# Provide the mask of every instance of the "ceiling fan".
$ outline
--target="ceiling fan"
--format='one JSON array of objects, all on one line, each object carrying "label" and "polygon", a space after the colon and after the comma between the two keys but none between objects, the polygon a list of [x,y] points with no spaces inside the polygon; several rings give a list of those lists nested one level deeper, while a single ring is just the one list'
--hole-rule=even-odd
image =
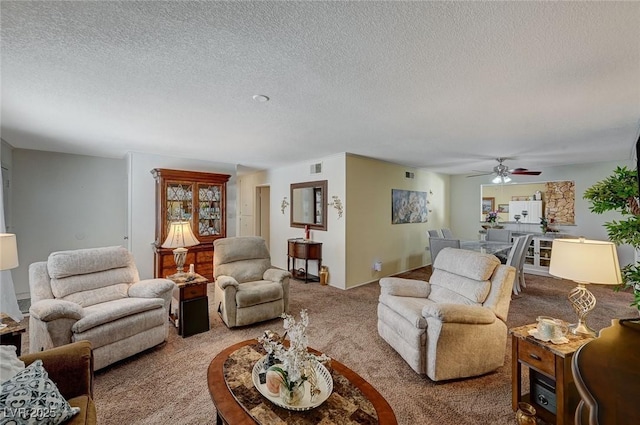
[{"label": "ceiling fan", "polygon": [[496,177],[491,181],[496,184],[503,183],[507,183],[512,180],[508,175],[540,175],[542,171],[529,171],[528,169],[522,168],[508,169],[510,168],[502,163],[508,158],[496,158],[498,165],[493,168],[493,171],[486,172],[478,171],[481,174],[475,174],[466,177],[475,177],[479,176],[495,174]]}]

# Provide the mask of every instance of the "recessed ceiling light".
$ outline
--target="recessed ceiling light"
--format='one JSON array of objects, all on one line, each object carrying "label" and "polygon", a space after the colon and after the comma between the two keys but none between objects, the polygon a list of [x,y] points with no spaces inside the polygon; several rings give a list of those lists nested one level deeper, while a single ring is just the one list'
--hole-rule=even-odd
[{"label": "recessed ceiling light", "polygon": [[268,96],[264,95],[256,94],[257,95],[253,95],[253,99],[258,102],[262,102],[260,103],[266,102],[270,100]]}]

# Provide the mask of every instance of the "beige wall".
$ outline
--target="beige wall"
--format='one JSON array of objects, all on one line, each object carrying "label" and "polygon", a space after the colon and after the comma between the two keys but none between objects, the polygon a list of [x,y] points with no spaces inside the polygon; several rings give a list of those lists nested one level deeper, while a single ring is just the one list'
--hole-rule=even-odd
[{"label": "beige wall", "polygon": [[[425,250],[427,243],[426,230],[448,227],[449,193],[449,176],[432,173],[360,156],[347,155],[346,168],[346,182],[347,192],[345,209],[346,213],[346,287],[352,287],[375,280],[381,277],[416,268],[430,263],[429,255]],[[415,190],[427,192],[430,212],[427,223],[391,224],[391,189]],[[382,272],[375,272],[372,265],[377,261],[382,261]],[[411,179],[405,178],[405,171],[414,172],[415,178]]]},{"label": "beige wall", "polygon": [[[280,267],[286,267],[286,238],[302,237],[303,230],[289,226],[289,205],[283,214],[281,210],[282,199],[289,196],[290,183],[328,179],[328,201],[335,195],[341,199],[344,209],[343,217],[339,218],[336,210],[330,206],[327,213],[328,231],[311,231],[311,239],[323,242],[323,265],[329,266],[329,285],[344,289],[355,287],[392,274],[430,264],[430,258],[425,249],[427,244],[426,229],[448,227],[449,195],[449,176],[432,173],[373,159],[350,154],[340,154],[290,166],[239,176],[240,193],[251,194],[256,186],[270,186],[271,198],[271,243],[272,263]],[[428,223],[391,224],[391,189],[402,189],[428,192],[430,213]],[[241,202],[240,214],[251,222],[255,207],[248,202]],[[309,175],[309,163],[323,162],[322,175]],[[382,272],[374,272],[373,265],[377,261],[383,262]],[[414,172],[415,179],[405,179],[405,171]],[[310,272],[316,274],[315,265],[310,262]]]}]

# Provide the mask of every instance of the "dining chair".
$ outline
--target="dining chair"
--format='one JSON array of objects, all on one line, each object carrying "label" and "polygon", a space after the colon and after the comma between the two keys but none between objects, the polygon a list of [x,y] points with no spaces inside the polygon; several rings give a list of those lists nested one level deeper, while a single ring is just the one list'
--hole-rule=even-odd
[{"label": "dining chair", "polygon": [[427,230],[427,236],[431,238],[435,237],[436,238],[441,238],[443,237],[439,230],[438,229],[435,229],[431,230]]},{"label": "dining chair", "polygon": [[460,239],[448,239],[436,237],[430,237],[429,240],[429,244],[431,256],[431,261],[433,265],[437,256],[439,252],[443,249],[447,247],[460,248]]},{"label": "dining chair", "polygon": [[450,239],[455,239],[455,237],[450,229],[446,228],[442,228],[441,231],[443,238]]},{"label": "dining chair", "polygon": [[505,229],[499,229],[489,228],[488,230],[487,228],[486,239],[488,241],[511,242],[511,230]]},{"label": "dining chair", "polygon": [[513,278],[513,294],[518,295],[521,290],[518,278],[518,274],[519,264],[521,256],[522,251],[528,235],[524,235],[513,238],[513,245],[509,251],[509,254],[505,263],[507,266],[511,266],[516,269],[516,275],[514,280]]},{"label": "dining chair", "polygon": [[526,284],[524,276],[524,271],[525,260],[532,240],[534,235],[532,234],[528,234],[523,236],[527,239],[525,239],[520,255],[519,267],[518,267],[515,281],[517,281],[520,288],[526,288]]},{"label": "dining chair", "polygon": [[506,264],[513,266],[516,270],[516,275],[513,284],[513,293],[517,296],[521,291],[520,280],[520,276],[523,265],[524,256],[522,254],[525,250],[527,246],[527,240],[531,240],[527,237],[530,235],[525,235],[514,238],[513,245],[508,255]]}]

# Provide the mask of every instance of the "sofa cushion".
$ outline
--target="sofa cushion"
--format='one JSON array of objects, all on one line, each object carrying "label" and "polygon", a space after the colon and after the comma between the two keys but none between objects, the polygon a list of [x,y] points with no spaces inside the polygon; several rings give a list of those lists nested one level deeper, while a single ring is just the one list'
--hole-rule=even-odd
[{"label": "sofa cushion", "polygon": [[[53,296],[77,303],[84,307],[104,302],[126,297],[129,285],[140,280],[131,255],[127,250],[121,247],[110,247],[85,250],[56,252],[50,255],[47,265],[48,272],[51,277],[50,285]],[[105,259],[103,263],[95,256],[104,251]],[[91,279],[87,279],[87,273],[91,273]]]},{"label": "sofa cushion", "polygon": [[217,239],[214,243],[214,247],[216,266],[220,264],[230,263],[243,260],[264,259],[270,260],[270,254],[263,238],[252,236],[237,237]]},{"label": "sofa cushion", "polygon": [[50,380],[41,360],[38,359],[9,380],[1,383],[0,402],[0,415],[3,423],[36,424],[60,424],[75,415],[81,410],[77,407],[71,407],[58,390],[54,382]]},{"label": "sofa cushion", "polygon": [[472,279],[442,270],[435,269],[430,279],[431,287],[430,299],[438,303],[446,303],[467,304],[471,305],[478,304],[482,304],[486,299],[491,288],[491,284],[489,280],[480,281]]},{"label": "sofa cushion", "polygon": [[154,328],[166,329],[167,319],[168,317],[164,308],[160,309],[156,308],[117,319],[72,335],[72,341],[77,341],[86,340],[90,341],[94,351],[98,356],[97,364],[104,361],[99,354],[105,346],[110,351],[106,356],[117,359],[123,353],[116,347],[116,343],[130,339],[131,341],[124,350],[127,350],[136,345],[141,347],[145,345],[149,346],[149,339],[141,336]]},{"label": "sofa cushion", "polygon": [[387,295],[411,297],[426,298],[429,296],[431,288],[429,283],[424,281],[412,279],[393,277],[385,277],[378,280],[381,287],[381,293]]},{"label": "sofa cushion", "polygon": [[47,266],[48,272],[50,277],[58,279],[74,275],[78,275],[119,268],[125,268],[134,265],[133,256],[126,248],[119,246],[94,248],[55,252],[50,254],[48,259]]},{"label": "sofa cushion", "polygon": [[239,260],[234,262],[217,265],[215,269],[216,277],[221,276],[233,276],[238,283],[258,281],[263,279],[264,272],[271,267],[270,260],[268,259],[252,259],[250,260]]},{"label": "sofa cushion", "polygon": [[80,333],[100,325],[142,312],[155,309],[163,308],[164,304],[164,300],[160,298],[124,298],[93,305],[85,308],[83,318],[79,320],[73,325],[72,330],[75,333]]},{"label": "sofa cushion", "polygon": [[239,286],[236,293],[236,304],[238,308],[242,308],[270,302],[282,299],[283,297],[283,286],[278,282],[260,280],[260,281],[242,283]]},{"label": "sofa cushion", "polygon": [[[433,266],[433,270],[444,270],[473,280],[482,281],[489,280],[496,267],[502,263],[493,255],[480,253],[474,251],[451,248],[445,248],[437,256]],[[433,279],[429,280],[433,283]]]},{"label": "sofa cushion", "polygon": [[405,320],[413,327],[424,329],[427,325],[426,319],[422,315],[422,310],[424,306],[433,302],[425,298],[417,297],[396,296],[381,294],[379,297],[379,302],[385,305],[395,312]]}]

